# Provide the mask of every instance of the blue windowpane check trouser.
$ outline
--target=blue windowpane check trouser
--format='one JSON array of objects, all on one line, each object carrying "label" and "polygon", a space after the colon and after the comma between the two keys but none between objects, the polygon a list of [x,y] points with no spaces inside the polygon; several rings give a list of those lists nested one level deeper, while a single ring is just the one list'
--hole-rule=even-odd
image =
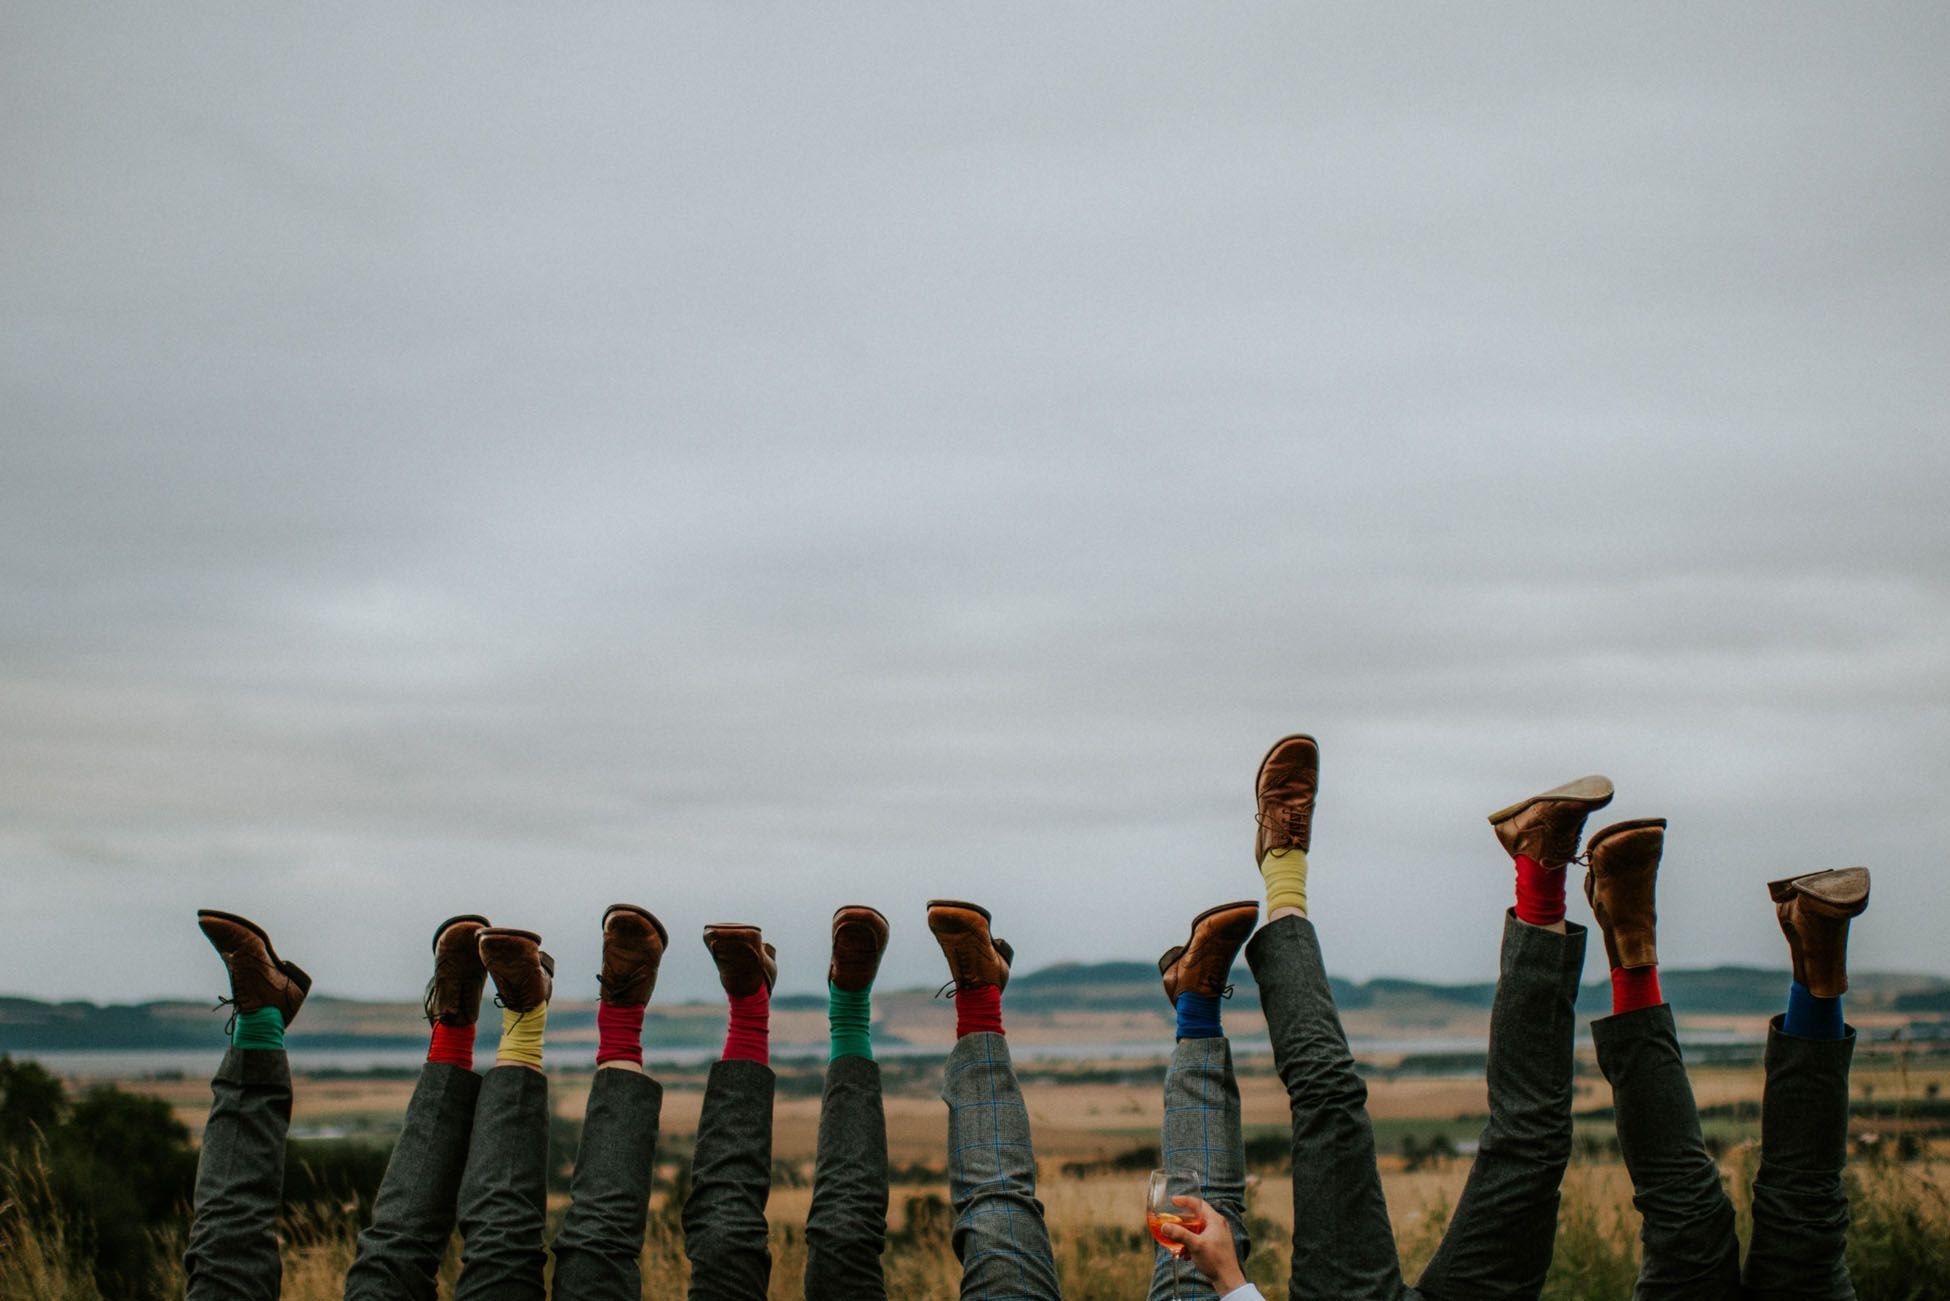
[{"label": "blue windowpane check trouser", "polygon": [[1012,1067],[1005,1037],[994,1032],[962,1035],[946,1061],[942,1094],[949,1107],[948,1142],[950,1193],[956,1217],[952,1235],[953,1247],[962,1266],[961,1297],[973,1301],[1058,1301],[1060,1292],[1042,1205],[1036,1198],[1036,1168],[1027,1113]]},{"label": "blue windowpane check trouser", "polygon": [[[1244,1264],[1252,1247],[1244,1223],[1244,1158],[1240,1098],[1228,1040],[1222,1037],[1178,1040],[1165,1078],[1160,1163],[1165,1169],[1188,1171],[1198,1176],[1203,1198],[1224,1217],[1230,1227],[1239,1261]],[[1190,1261],[1157,1247],[1148,1301],[1215,1301],[1217,1294]]]}]

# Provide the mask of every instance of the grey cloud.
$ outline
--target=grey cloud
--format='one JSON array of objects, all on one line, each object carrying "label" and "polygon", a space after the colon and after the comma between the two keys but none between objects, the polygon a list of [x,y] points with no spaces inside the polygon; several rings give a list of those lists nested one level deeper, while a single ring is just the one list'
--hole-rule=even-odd
[{"label": "grey cloud", "polygon": [[[1339,971],[1473,977],[1487,966],[1504,870],[1480,817],[1518,793],[1596,767],[1620,780],[1619,816],[1673,815],[1664,951],[1672,962],[1780,960],[1759,881],[1845,859],[1876,867],[1879,903],[1856,946],[1876,966],[1940,966],[1932,853],[1950,827],[1934,787],[1950,756],[1950,447],[1941,436],[1950,272],[1941,15],[1787,10],[1763,22],[1687,9],[1320,13],[1132,7],[810,16],[787,8],[477,12],[15,10],[0,48],[0,583],[0,836],[17,964],[0,989],[126,996],[194,990],[212,978],[186,913],[213,899],[301,932],[288,946],[348,993],[411,991],[428,926],[464,904],[542,927],[570,971],[593,970],[593,917],[613,897],[642,899],[682,930],[748,914],[778,933],[790,988],[816,987],[826,910],[856,894],[896,917],[888,981],[933,976],[918,905],[932,893],[987,891],[1027,961],[1145,954],[1202,904],[1250,893],[1250,768],[1279,731],[1308,726],[1328,751],[1315,891]],[[78,913],[143,962],[106,970],[63,938]],[[702,954],[680,948],[664,987],[708,992]]]}]

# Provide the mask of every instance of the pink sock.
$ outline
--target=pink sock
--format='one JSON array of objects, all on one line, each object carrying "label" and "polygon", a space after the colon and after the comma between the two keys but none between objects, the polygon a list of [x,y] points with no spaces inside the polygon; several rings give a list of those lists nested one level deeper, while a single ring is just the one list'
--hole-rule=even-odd
[{"label": "pink sock", "polygon": [[1001,989],[992,983],[959,988],[955,996],[958,1037],[981,1032],[1004,1034],[1001,1016]]},{"label": "pink sock", "polygon": [[436,1022],[433,1026],[427,1062],[447,1064],[471,1071],[473,1065],[473,1053],[477,1027],[473,1024],[454,1026]]},{"label": "pink sock", "polygon": [[646,1008],[642,1005],[620,1006],[603,1001],[598,1003],[597,1020],[599,1039],[596,1062],[599,1066],[608,1061],[619,1060],[642,1064],[641,1030]]},{"label": "pink sock", "polygon": [[1531,925],[1548,926],[1564,920],[1566,902],[1565,889],[1566,867],[1547,869],[1527,856],[1519,855],[1515,858],[1516,876],[1515,914],[1519,920]]},{"label": "pink sock", "polygon": [[744,997],[728,996],[729,1019],[722,1060],[748,1060],[769,1065],[769,991],[762,986],[754,993]]},{"label": "pink sock", "polygon": [[1613,1015],[1658,1005],[1664,1001],[1659,984],[1656,965],[1630,968],[1614,968],[1610,971],[1613,990]]}]

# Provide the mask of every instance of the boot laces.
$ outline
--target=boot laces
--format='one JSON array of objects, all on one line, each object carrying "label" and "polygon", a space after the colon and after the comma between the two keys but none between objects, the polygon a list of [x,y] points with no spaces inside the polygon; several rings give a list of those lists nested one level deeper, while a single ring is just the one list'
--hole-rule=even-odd
[{"label": "boot laces", "polygon": [[1256,816],[1257,825],[1279,839],[1294,843],[1304,839],[1310,816],[1297,806],[1276,801],[1265,801]]},{"label": "boot laces", "polygon": [[[500,1010],[511,1010],[497,991],[492,1001],[493,1005]],[[537,1009],[531,1007],[530,1009],[518,1010],[515,1024],[519,1025],[525,1018]]]},{"label": "boot laces", "polygon": [[231,1009],[224,1028],[225,1035],[229,1036],[233,1034],[241,1010],[235,998],[227,996],[219,996],[210,1010],[215,1011],[227,1006]]},{"label": "boot laces", "polygon": [[599,989],[608,1002],[611,995],[619,994],[642,977],[646,969],[642,964],[625,974],[611,978],[602,972],[597,973]]}]

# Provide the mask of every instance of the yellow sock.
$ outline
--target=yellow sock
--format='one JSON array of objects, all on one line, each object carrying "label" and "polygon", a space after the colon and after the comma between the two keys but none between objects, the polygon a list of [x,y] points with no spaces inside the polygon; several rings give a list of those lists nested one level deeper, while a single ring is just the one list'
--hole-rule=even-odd
[{"label": "yellow sock", "polygon": [[542,1065],[542,1049],[548,1006],[544,1004],[525,1013],[503,1008],[501,1037],[496,1054],[496,1066],[518,1064],[540,1069]]},{"label": "yellow sock", "polygon": [[1268,913],[1286,907],[1294,907],[1305,913],[1307,909],[1306,887],[1308,864],[1305,852],[1296,848],[1270,849],[1260,863],[1260,870],[1265,881]]}]

